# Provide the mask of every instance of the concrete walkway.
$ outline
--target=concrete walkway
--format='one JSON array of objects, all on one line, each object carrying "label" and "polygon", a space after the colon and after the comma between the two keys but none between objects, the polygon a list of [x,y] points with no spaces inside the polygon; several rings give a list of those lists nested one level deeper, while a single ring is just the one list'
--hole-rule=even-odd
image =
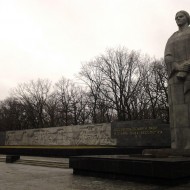
[{"label": "concrete walkway", "polygon": [[170,186],[163,186],[147,184],[140,183],[134,182],[117,180],[105,179],[95,177],[91,177],[77,176],[72,174],[72,169],[54,168],[35,166],[26,165],[18,164],[7,164],[3,162],[0,162],[0,190],[37,190],[35,189],[44,190],[82,190],[86,189],[91,190],[190,190],[190,183],[178,186],[168,187]]}]

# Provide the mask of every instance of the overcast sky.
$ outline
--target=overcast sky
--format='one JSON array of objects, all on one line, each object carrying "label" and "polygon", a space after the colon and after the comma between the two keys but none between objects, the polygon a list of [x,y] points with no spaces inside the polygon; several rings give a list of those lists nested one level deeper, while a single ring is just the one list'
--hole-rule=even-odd
[{"label": "overcast sky", "polygon": [[0,100],[8,96],[10,89],[15,87],[20,83],[38,79],[39,78],[51,80],[53,83],[58,81],[63,75],[67,78],[71,78],[79,72],[81,64],[90,60],[99,54],[104,53],[107,48],[114,48],[120,46],[124,46],[131,50],[141,50],[141,52],[157,58],[163,57],[164,48],[167,40],[172,33],[177,30],[174,18],[177,11],[182,10],[190,11],[190,0],[0,0]]}]

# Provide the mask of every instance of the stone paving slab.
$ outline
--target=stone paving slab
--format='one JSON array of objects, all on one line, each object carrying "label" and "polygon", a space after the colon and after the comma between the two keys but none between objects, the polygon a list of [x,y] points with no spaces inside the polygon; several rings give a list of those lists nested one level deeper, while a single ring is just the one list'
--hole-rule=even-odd
[{"label": "stone paving slab", "polygon": [[50,190],[54,189],[59,190],[82,190],[86,189],[93,190],[190,190],[190,182],[186,184],[175,186],[162,186],[150,184],[146,184],[137,182],[133,182],[125,180],[125,181],[118,180],[104,179],[96,177],[91,177],[77,176],[72,174],[73,170],[69,169],[52,168],[44,167],[14,164],[7,164],[0,161],[0,190],[34,190],[38,189],[43,190]]},{"label": "stone paving slab", "polygon": [[24,160],[30,160],[45,161],[60,162],[65,163],[69,163],[69,158],[59,158],[45,157],[39,157],[25,156],[21,156],[21,159]]}]

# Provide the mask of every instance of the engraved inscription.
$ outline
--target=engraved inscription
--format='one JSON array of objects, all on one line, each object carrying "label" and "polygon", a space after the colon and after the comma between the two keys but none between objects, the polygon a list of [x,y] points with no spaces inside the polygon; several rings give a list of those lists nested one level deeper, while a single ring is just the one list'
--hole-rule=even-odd
[{"label": "engraved inscription", "polygon": [[134,135],[138,136],[147,135],[159,135],[163,133],[163,130],[161,129],[157,126],[149,126],[145,127],[115,127],[113,130],[113,135],[116,136],[129,136]]}]

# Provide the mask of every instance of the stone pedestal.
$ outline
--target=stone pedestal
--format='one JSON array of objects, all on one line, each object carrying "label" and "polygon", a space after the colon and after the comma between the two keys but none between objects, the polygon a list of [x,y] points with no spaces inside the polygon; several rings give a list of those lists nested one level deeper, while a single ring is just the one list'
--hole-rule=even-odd
[{"label": "stone pedestal", "polygon": [[104,177],[108,177],[122,179],[126,179],[128,180],[132,178],[135,180],[139,179],[141,180],[146,180],[150,183],[152,179],[164,181],[170,184],[174,182],[174,183],[178,183],[181,179],[190,179],[190,157],[170,157],[154,158],[141,155],[130,155],[132,156],[125,155],[97,156],[93,156],[71,157],[69,161],[70,168],[73,168],[73,173],[75,174],[93,176]]},{"label": "stone pedestal", "polygon": [[190,149],[184,149],[186,150],[182,149],[144,149],[142,153],[143,156],[148,156],[154,158],[160,158],[175,157],[189,157],[190,159]]}]

